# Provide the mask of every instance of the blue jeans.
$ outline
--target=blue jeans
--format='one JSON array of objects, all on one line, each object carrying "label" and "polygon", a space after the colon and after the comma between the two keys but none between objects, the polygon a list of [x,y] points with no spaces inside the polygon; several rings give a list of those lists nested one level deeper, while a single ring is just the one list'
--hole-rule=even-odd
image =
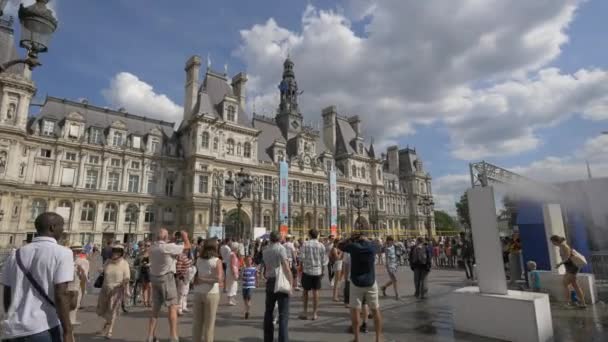
[{"label": "blue jeans", "polygon": [[46,331],[37,334],[21,337],[10,339],[6,339],[2,341],[6,342],[62,342],[62,336],[60,326],[58,326]]},{"label": "blue jeans", "polygon": [[274,290],[276,278],[268,278],[266,284],[266,296],[264,320],[264,342],[274,342],[274,332],[273,315],[275,303],[278,303],[279,327],[279,342],[288,342],[288,329],[289,307],[289,295],[284,293],[275,293]]}]

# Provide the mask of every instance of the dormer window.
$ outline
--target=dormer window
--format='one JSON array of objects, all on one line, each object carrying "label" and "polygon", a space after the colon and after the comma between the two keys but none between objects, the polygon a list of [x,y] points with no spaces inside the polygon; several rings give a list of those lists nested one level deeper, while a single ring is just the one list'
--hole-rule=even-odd
[{"label": "dormer window", "polygon": [[284,161],[284,152],[283,150],[279,150],[277,154],[277,161]]},{"label": "dormer window", "polygon": [[362,154],[364,153],[364,146],[361,142],[359,145],[359,153]]},{"label": "dormer window", "polygon": [[137,136],[132,136],[132,148],[136,149],[140,149],[141,147],[141,137]]},{"label": "dormer window", "polygon": [[96,128],[90,128],[89,143],[92,144],[101,144],[102,142],[102,132],[100,129]]},{"label": "dormer window", "polygon": [[159,140],[155,139],[152,139],[150,146],[150,151],[151,153],[155,153],[159,151],[159,147],[160,143]]},{"label": "dormer window", "polygon": [[364,167],[362,167],[360,171],[361,175],[361,178],[365,179],[366,177],[366,172]]},{"label": "dormer window", "polygon": [[115,131],[113,134],[113,146],[122,146],[124,142],[124,134],[121,132]]},{"label": "dormer window", "polygon": [[357,177],[357,168],[354,164],[351,169],[352,172],[351,177]]},{"label": "dormer window", "polygon": [[44,120],[43,123],[42,135],[47,136],[51,136],[54,134],[55,124],[53,121]]},{"label": "dormer window", "polygon": [[226,111],[227,113],[226,120],[234,122],[236,121],[236,110],[234,106],[230,105],[228,107],[227,105]]},{"label": "dormer window", "polygon": [[69,138],[77,138],[79,137],[80,125],[79,125],[75,123],[71,123],[69,126],[69,130],[68,135]]}]

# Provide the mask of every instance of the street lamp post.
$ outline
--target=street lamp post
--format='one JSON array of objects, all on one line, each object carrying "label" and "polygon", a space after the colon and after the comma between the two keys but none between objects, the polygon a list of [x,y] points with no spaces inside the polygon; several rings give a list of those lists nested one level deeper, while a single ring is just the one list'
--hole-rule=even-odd
[{"label": "street lamp post", "polygon": [[251,192],[251,186],[252,182],[250,174],[244,172],[242,167],[240,171],[235,174],[231,174],[229,178],[225,181],[226,185],[227,192],[233,196],[237,201],[237,233],[242,239],[243,235],[242,229],[243,230],[241,219],[241,209],[242,205],[241,201],[248,196]]},{"label": "street lamp post", "polygon": [[129,246],[132,242],[132,225],[134,221],[137,222],[137,220],[139,213],[140,212],[138,208],[134,206],[129,206],[127,210],[127,214],[129,215],[129,231],[128,240]]},{"label": "street lamp post", "polygon": [[361,209],[366,208],[369,203],[369,196],[366,190],[363,191],[357,186],[355,190],[352,192],[350,194],[351,205],[357,209],[357,229],[361,229],[361,223],[360,219],[361,215]]},{"label": "street lamp post", "polygon": [[431,215],[434,204],[434,202],[431,197],[425,197],[421,198],[418,204],[422,210],[422,211],[425,216],[425,225],[427,230],[427,234],[429,238],[432,237],[432,232]]},{"label": "street lamp post", "polygon": [[[25,48],[27,52],[27,58],[12,60],[0,65],[0,73],[4,72],[13,65],[22,64],[26,64],[32,69],[37,66],[41,65],[38,60],[38,53],[42,53],[47,52],[51,38],[57,27],[58,22],[51,10],[46,7],[49,0],[36,0],[36,4],[26,7],[21,4],[19,10],[18,15],[21,26],[20,47]],[[0,0],[0,17],[7,3],[6,0]]]}]

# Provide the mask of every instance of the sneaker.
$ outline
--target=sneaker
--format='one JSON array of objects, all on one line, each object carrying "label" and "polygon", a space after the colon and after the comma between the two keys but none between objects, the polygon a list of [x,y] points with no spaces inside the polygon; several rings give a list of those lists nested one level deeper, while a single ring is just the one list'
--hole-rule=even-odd
[{"label": "sneaker", "polygon": [[185,308],[181,311],[183,311],[183,313],[190,313],[191,311],[189,309]]},{"label": "sneaker", "polygon": [[383,287],[381,288],[383,297],[387,297],[386,288],[387,287]]},{"label": "sneaker", "polygon": [[361,324],[360,328],[360,332],[363,333],[368,333],[368,329],[366,323],[362,323],[364,324]]}]

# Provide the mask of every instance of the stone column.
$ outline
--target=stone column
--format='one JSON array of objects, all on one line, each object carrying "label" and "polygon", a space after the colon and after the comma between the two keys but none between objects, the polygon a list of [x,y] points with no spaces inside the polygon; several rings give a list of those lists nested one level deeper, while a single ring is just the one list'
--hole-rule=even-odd
[{"label": "stone column", "polygon": [[108,189],[107,188],[106,180],[107,176],[107,165],[110,157],[104,156],[102,158],[102,167],[101,174],[99,178],[99,184],[98,188],[104,190]]},{"label": "stone column", "polygon": [[84,166],[87,155],[88,154],[80,152],[80,156],[78,172],[77,180],[76,184],[76,188],[82,188],[84,187],[84,183],[86,176]]},{"label": "stone column", "polygon": [[61,158],[60,158],[63,153],[63,150],[57,149],[55,151],[55,158],[52,175],[52,178],[50,182],[50,185],[55,186],[59,186],[60,184],[60,170],[60,162]]},{"label": "stone column", "polygon": [[102,231],[103,229],[103,219],[105,207],[104,206],[104,202],[99,201],[99,202],[94,203],[96,204],[95,213],[95,217],[93,225],[93,231],[98,232]]},{"label": "stone column", "polygon": [[497,221],[494,195],[492,187],[475,187],[467,191],[468,204],[471,222],[475,253],[475,257],[479,279],[479,289],[482,294],[508,295],[507,286]]},{"label": "stone column", "polygon": [[128,189],[128,183],[129,179],[128,168],[127,166],[128,162],[125,158],[123,161],[122,175],[121,180],[121,185],[119,189],[124,192],[126,192]]}]

